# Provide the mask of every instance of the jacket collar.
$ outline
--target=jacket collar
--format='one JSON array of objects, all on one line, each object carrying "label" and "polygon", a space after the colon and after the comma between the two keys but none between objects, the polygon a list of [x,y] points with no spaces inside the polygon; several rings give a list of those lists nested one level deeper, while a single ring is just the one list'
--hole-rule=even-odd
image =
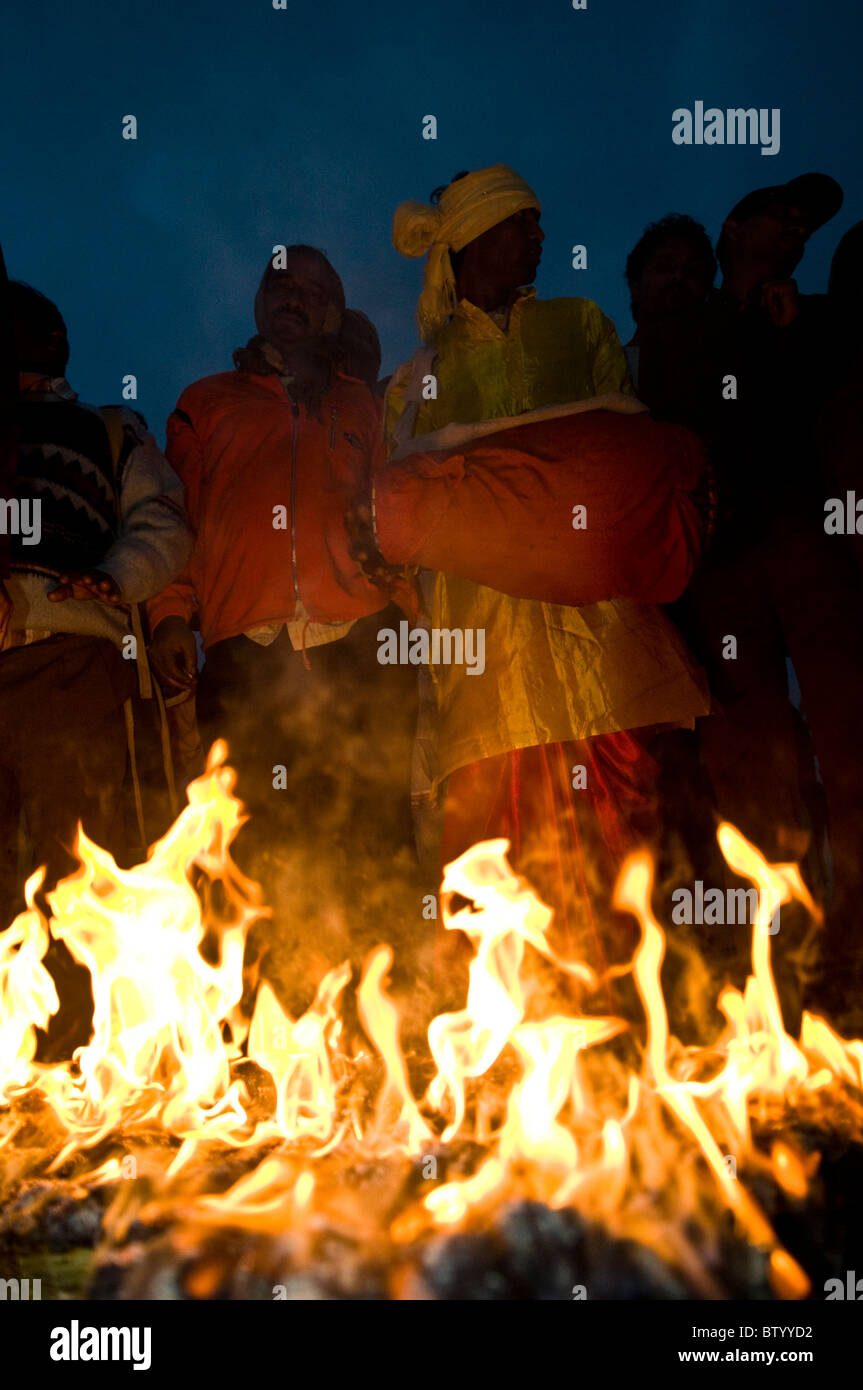
[{"label": "jacket collar", "polygon": [[[494,321],[487,313],[466,299],[461,299],[453,313],[450,323],[469,336],[478,339],[488,339],[492,340],[505,338],[507,334]],[[518,317],[526,301],[533,299],[536,295],[535,287],[519,290],[511,310],[509,324],[510,330]]]},{"label": "jacket collar", "polygon": [[44,399],[56,398],[67,401],[74,401],[78,399],[78,393],[73,390],[64,376],[50,378],[43,373],[31,372],[18,372],[18,384],[19,396],[31,399],[35,398]]}]

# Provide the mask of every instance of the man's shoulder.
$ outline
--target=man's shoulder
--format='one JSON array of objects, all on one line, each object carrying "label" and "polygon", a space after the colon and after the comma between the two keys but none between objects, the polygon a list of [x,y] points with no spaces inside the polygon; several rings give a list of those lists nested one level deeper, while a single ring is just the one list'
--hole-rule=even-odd
[{"label": "man's shoulder", "polygon": [[51,419],[55,416],[73,419],[99,420],[102,408],[73,394],[64,396],[57,393],[44,393],[28,392],[18,396],[18,406],[21,411],[25,412],[38,410],[41,414],[47,407],[51,412]]},{"label": "man's shoulder", "polygon": [[176,409],[182,414],[191,415],[197,412],[209,410],[220,405],[227,406],[245,401],[260,400],[283,394],[278,376],[274,374],[261,375],[235,369],[206,376],[194,382],[185,388],[179,398]]},{"label": "man's shoulder", "polygon": [[248,373],[232,370],[206,376],[192,383],[183,390],[177,404],[185,408],[189,405],[204,404],[220,397],[248,394],[255,391],[263,379]]},{"label": "man's shoulder", "polygon": [[125,429],[142,439],[149,433],[149,425],[143,414],[126,404],[115,402],[101,405],[97,407],[93,406],[88,407],[100,416],[104,423],[108,423],[115,418]]},{"label": "man's shoulder", "polygon": [[822,293],[806,293],[798,295],[799,311],[802,322],[809,329],[830,331],[834,326],[837,317],[836,308],[829,295]]},{"label": "man's shoulder", "polygon": [[353,377],[340,370],[336,372],[330,393],[347,402],[351,402],[363,407],[373,405],[376,399],[367,383],[359,378]]},{"label": "man's shoulder", "polygon": [[598,332],[607,321],[605,314],[595,302],[587,298],[568,296],[547,299],[533,298],[525,302],[525,311],[537,317],[540,322],[554,326],[559,330],[570,329],[580,334]]},{"label": "man's shoulder", "polygon": [[417,367],[417,363],[427,363],[426,370],[431,372],[436,359],[443,354],[446,344],[443,331],[432,349],[427,344],[416,349],[413,354],[398,365],[389,378],[386,394],[388,398],[395,394],[403,393]]},{"label": "man's shoulder", "polygon": [[98,405],[71,395],[44,396],[29,400],[26,396],[21,399],[21,407],[49,407],[50,417],[42,415],[39,420],[48,420],[52,427],[50,435],[55,436],[55,426],[59,426],[56,435],[56,442],[64,442],[64,447],[78,448],[94,457],[99,455],[98,441],[104,440],[106,430],[113,447],[125,454],[148,437],[149,428],[144,416],[123,402]]},{"label": "man's shoulder", "polygon": [[586,298],[571,296],[563,296],[551,298],[544,298],[534,297],[525,301],[525,304],[535,306],[535,311],[540,313],[564,315],[574,318],[593,318],[602,316],[602,312],[596,302]]}]

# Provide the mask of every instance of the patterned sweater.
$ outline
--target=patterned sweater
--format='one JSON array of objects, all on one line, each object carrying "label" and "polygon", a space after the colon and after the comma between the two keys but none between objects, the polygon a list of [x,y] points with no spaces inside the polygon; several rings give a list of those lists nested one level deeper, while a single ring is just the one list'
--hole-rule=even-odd
[{"label": "patterned sweater", "polygon": [[183,487],[137,413],[123,408],[123,439],[116,471],[116,488],[108,434],[98,409],[80,402],[63,378],[40,380],[20,395],[16,419],[18,456],[14,492],[18,502],[19,530],[9,536],[11,572],[5,584],[12,607],[9,629],[41,636],[62,632],[107,637],[119,645],[129,628],[127,612],[91,599],[50,603],[48,596],[63,572],[98,568],[115,579],[124,603],[143,603],[180,573],[192,546],[183,506]]}]

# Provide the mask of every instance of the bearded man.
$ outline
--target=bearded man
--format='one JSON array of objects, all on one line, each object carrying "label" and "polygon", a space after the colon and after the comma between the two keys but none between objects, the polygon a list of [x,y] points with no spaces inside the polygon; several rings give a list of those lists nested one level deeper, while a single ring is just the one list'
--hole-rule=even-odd
[{"label": "bearded man", "polygon": [[220,735],[228,740],[230,762],[238,770],[238,793],[252,815],[238,842],[240,863],[254,854],[254,870],[273,894],[266,861],[303,853],[303,874],[317,866],[323,877],[318,899],[343,893],[345,865],[404,842],[401,825],[409,820],[407,783],[399,783],[405,752],[396,748],[398,720],[406,718],[405,743],[410,741],[410,707],[401,700],[404,673],[377,662],[377,632],[388,620],[389,594],[364,575],[350,553],[344,514],[369,484],[370,459],[380,434],[380,408],[366,384],[344,371],[345,345],[340,336],[346,302],[340,278],[321,251],[292,245],[268,263],[255,298],[256,335],[233,355],[236,370],[202,379],[185,390],[168,422],[168,455],[183,480],[196,543],[185,573],[150,604],[153,663],[173,686],[190,689],[197,680],[196,626],[203,646],[204,666],[197,687],[197,710],[204,748]]}]

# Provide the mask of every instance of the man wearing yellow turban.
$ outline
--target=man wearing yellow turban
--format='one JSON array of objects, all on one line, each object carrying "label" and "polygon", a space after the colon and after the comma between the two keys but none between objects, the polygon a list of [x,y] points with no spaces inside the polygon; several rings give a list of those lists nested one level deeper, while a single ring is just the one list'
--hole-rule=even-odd
[{"label": "man wearing yellow turban", "polygon": [[[610,934],[610,891],[623,856],[653,834],[657,819],[656,764],[646,745],[658,726],[689,724],[709,710],[705,684],[661,610],[624,599],[577,608],[514,598],[464,579],[438,573],[424,584],[431,628],[485,630],[485,670],[480,674],[444,664],[431,670],[435,730],[421,730],[421,742],[433,750],[427,786],[433,798],[445,788],[441,857],[445,863],[479,840],[504,835],[512,842],[512,858],[557,912],[552,938],[560,949],[600,967],[625,955],[632,943],[621,924]],[[610,320],[588,299],[539,300],[531,287],[541,258],[540,202],[528,184],[504,164],[457,176],[434,203],[404,202],[395,213],[393,243],[404,256],[428,256],[416,318],[426,347],[394,375],[387,397],[387,431],[392,447],[453,422],[481,422],[616,392],[631,392],[624,354]],[[439,964],[452,975],[449,942],[457,933],[441,933]]]}]

